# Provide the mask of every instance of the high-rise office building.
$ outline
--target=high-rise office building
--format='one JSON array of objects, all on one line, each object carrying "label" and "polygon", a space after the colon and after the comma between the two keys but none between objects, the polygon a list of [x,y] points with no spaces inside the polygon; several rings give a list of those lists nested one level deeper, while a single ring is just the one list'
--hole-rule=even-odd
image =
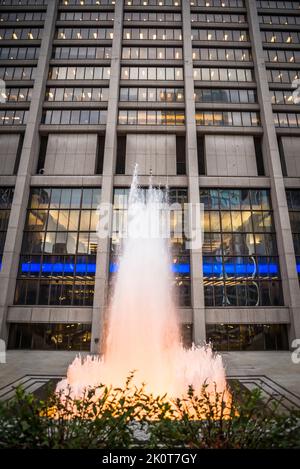
[{"label": "high-rise office building", "polygon": [[120,249],[120,241],[115,225],[110,239],[99,239],[96,234],[98,203],[114,203],[114,219],[122,224],[126,217],[128,193],[134,166],[138,162],[141,184],[147,185],[150,171],[154,185],[168,185],[170,202],[204,204],[204,241],[202,249],[186,250],[183,235],[171,239],[174,290],[180,310],[183,339],[186,344],[210,339],[218,350],[286,350],[294,337],[300,337],[300,144],[300,105],[298,99],[300,64],[300,1],[243,0],[0,0],[0,262],[0,333],[10,348],[36,349],[97,350],[106,322],[105,314],[110,288],[116,269],[116,257]]}]

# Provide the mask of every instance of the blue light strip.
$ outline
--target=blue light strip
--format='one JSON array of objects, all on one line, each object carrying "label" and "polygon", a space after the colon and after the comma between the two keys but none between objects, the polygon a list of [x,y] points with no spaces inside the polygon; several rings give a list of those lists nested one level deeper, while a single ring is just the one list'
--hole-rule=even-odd
[{"label": "blue light strip", "polygon": [[[41,265],[38,263],[22,263],[21,269],[22,273],[39,273],[40,271],[45,274],[56,274],[60,275],[67,274],[95,274],[96,270],[96,263],[78,263],[74,264],[50,263],[44,263]],[[254,274],[255,267],[252,263],[244,264],[240,264],[228,263],[224,264],[218,263],[203,263],[203,272],[204,276],[222,276],[225,271],[225,275],[234,276],[244,276],[248,277]],[[271,263],[269,264],[261,264],[257,266],[257,274],[262,275],[279,275],[279,268],[277,264]],[[190,274],[190,264],[179,263],[179,264],[171,264],[171,271],[176,274]],[[114,263],[110,263],[110,273],[116,273],[118,270],[118,264]],[[297,272],[300,273],[300,264],[297,264]]]}]

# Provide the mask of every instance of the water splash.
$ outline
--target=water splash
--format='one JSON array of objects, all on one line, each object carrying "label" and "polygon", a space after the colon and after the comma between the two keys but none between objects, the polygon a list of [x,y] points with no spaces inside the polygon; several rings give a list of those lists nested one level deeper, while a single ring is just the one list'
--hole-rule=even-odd
[{"label": "water splash", "polygon": [[66,379],[58,383],[57,391],[65,391],[69,385],[74,396],[80,397],[86,388],[102,384],[116,386],[123,386],[130,372],[135,370],[133,381],[138,386],[145,382],[147,392],[173,397],[185,395],[190,384],[198,392],[206,382],[209,393],[226,392],[226,378],[221,356],[213,353],[210,346],[196,347],[186,350],[181,344],[177,312],[172,296],[172,281],[170,267],[169,241],[161,235],[161,204],[165,199],[164,191],[152,187],[152,183],[147,191],[139,189],[137,174],[135,170],[129,196],[128,209],[128,235],[124,242],[113,294],[109,310],[109,325],[104,356],[88,356],[84,359],[77,357],[69,367]]}]

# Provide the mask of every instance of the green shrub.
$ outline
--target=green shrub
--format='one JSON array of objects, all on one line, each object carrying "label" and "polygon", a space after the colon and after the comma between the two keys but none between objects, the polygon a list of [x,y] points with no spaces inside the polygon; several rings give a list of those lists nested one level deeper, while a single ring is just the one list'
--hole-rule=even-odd
[{"label": "green shrub", "polygon": [[143,386],[139,389],[131,387],[131,376],[123,389],[115,389],[102,386],[87,390],[81,400],[72,399],[69,392],[64,399],[52,392],[43,400],[18,388],[12,400],[0,403],[0,448],[135,448],[139,447],[154,448],[188,447],[193,448],[300,448],[300,416],[298,411],[283,412],[279,410],[279,405],[262,403],[260,392],[256,390],[251,392],[243,390],[233,391],[231,407],[225,403],[222,395],[217,395],[213,402],[204,386],[202,392],[198,395],[190,388],[185,398],[168,401],[165,396],[157,397],[146,394]]}]

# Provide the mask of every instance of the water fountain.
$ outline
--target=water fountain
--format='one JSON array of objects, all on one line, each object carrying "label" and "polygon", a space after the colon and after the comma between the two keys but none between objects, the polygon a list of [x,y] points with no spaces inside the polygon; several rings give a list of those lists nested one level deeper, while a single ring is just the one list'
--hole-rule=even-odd
[{"label": "water fountain", "polygon": [[73,396],[80,397],[87,387],[102,384],[117,386],[122,386],[131,371],[135,371],[132,384],[140,385],[146,382],[146,390],[154,394],[166,395],[173,397],[185,395],[190,384],[197,391],[206,383],[210,393],[226,391],[226,378],[221,356],[213,353],[210,346],[194,347],[188,350],[182,346],[179,331],[177,312],[172,296],[172,284],[168,241],[160,235],[161,231],[161,203],[164,197],[164,192],[151,186],[146,191],[138,187],[137,175],[135,172],[129,196],[127,235],[124,241],[111,302],[109,306],[109,324],[104,356],[88,356],[84,359],[77,357],[69,367],[66,379],[58,383],[57,391],[63,392],[69,387]]}]

